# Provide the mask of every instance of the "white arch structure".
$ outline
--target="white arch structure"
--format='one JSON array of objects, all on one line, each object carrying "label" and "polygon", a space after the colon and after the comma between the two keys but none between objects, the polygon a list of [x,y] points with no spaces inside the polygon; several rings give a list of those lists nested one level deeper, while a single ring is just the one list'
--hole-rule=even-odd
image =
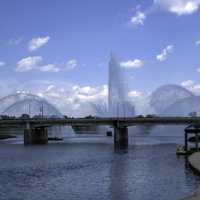
[{"label": "white arch structure", "polygon": [[53,116],[62,117],[62,115],[60,111],[46,100],[45,99],[33,94],[27,93],[19,93],[15,94],[12,94],[7,96],[0,99],[0,103],[1,107],[0,113],[4,115],[20,116],[23,114],[29,114],[32,116],[41,114],[41,111],[44,115],[45,116]]}]

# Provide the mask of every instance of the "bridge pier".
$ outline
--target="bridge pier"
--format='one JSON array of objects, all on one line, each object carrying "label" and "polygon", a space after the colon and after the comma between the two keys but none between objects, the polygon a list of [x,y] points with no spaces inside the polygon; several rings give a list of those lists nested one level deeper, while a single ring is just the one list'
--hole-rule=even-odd
[{"label": "bridge pier", "polygon": [[124,153],[128,152],[128,128],[125,126],[114,126],[114,148],[115,152],[124,152]]},{"label": "bridge pier", "polygon": [[24,145],[35,144],[47,144],[48,142],[48,131],[46,127],[38,127],[36,128],[29,128],[24,130]]}]

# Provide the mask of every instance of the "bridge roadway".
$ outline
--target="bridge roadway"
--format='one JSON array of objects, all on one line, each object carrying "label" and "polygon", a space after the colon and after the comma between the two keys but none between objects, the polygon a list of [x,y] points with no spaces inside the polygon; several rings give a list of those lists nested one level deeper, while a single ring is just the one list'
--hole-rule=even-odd
[{"label": "bridge roadway", "polygon": [[70,125],[68,126],[75,125],[100,125],[121,126],[126,126],[124,127],[132,126],[149,124],[154,125],[181,125],[196,124],[200,124],[200,117],[134,117],[128,118],[74,118],[60,119],[48,118],[32,119],[34,118],[26,119],[0,119],[0,126],[11,126],[24,125],[29,124],[33,126],[44,126],[63,125]]},{"label": "bridge roadway", "polygon": [[124,151],[122,152],[127,152],[128,148],[128,128],[126,128],[130,126],[143,125],[183,125],[196,124],[200,124],[200,117],[134,117],[130,118],[78,118],[56,119],[45,118],[39,119],[0,119],[0,126],[7,127],[20,126],[24,128],[24,144],[29,144],[48,143],[48,131],[44,126],[65,125],[69,126],[74,125],[108,125],[113,127],[114,131],[114,148],[115,152]]}]

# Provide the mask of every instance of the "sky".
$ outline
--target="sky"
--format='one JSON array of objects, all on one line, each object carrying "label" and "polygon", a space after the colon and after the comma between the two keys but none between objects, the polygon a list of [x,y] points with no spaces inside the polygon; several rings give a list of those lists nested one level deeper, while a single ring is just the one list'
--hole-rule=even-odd
[{"label": "sky", "polygon": [[73,105],[74,111],[80,107],[80,102],[99,101],[105,100],[107,93],[108,71],[108,63],[111,53],[115,54],[125,72],[130,91],[131,98],[149,94],[158,87],[165,84],[176,84],[181,85],[200,95],[200,56],[200,0],[100,0],[61,0],[57,1],[47,0],[0,0],[0,97],[17,92],[30,92],[45,97],[58,106],[61,104],[66,106]]}]

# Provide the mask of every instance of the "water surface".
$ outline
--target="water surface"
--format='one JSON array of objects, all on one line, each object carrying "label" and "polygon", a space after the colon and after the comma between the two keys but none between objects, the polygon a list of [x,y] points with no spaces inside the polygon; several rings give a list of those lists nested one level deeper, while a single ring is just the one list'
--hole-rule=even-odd
[{"label": "water surface", "polygon": [[[160,144],[142,145],[136,146],[131,144],[128,154],[114,154],[111,142],[112,138],[100,137],[86,137],[82,138],[76,138],[66,139],[64,142],[54,143],[44,146],[25,146],[15,140],[0,142],[0,199],[3,200],[42,200],[46,199],[51,200],[85,200],[134,200],[177,200],[192,194],[200,185],[200,178],[194,175],[190,170],[185,168],[185,160],[182,158],[177,158],[175,152],[176,148],[176,144]],[[141,142],[141,137],[137,140]],[[135,139],[131,141],[136,143]]]}]

